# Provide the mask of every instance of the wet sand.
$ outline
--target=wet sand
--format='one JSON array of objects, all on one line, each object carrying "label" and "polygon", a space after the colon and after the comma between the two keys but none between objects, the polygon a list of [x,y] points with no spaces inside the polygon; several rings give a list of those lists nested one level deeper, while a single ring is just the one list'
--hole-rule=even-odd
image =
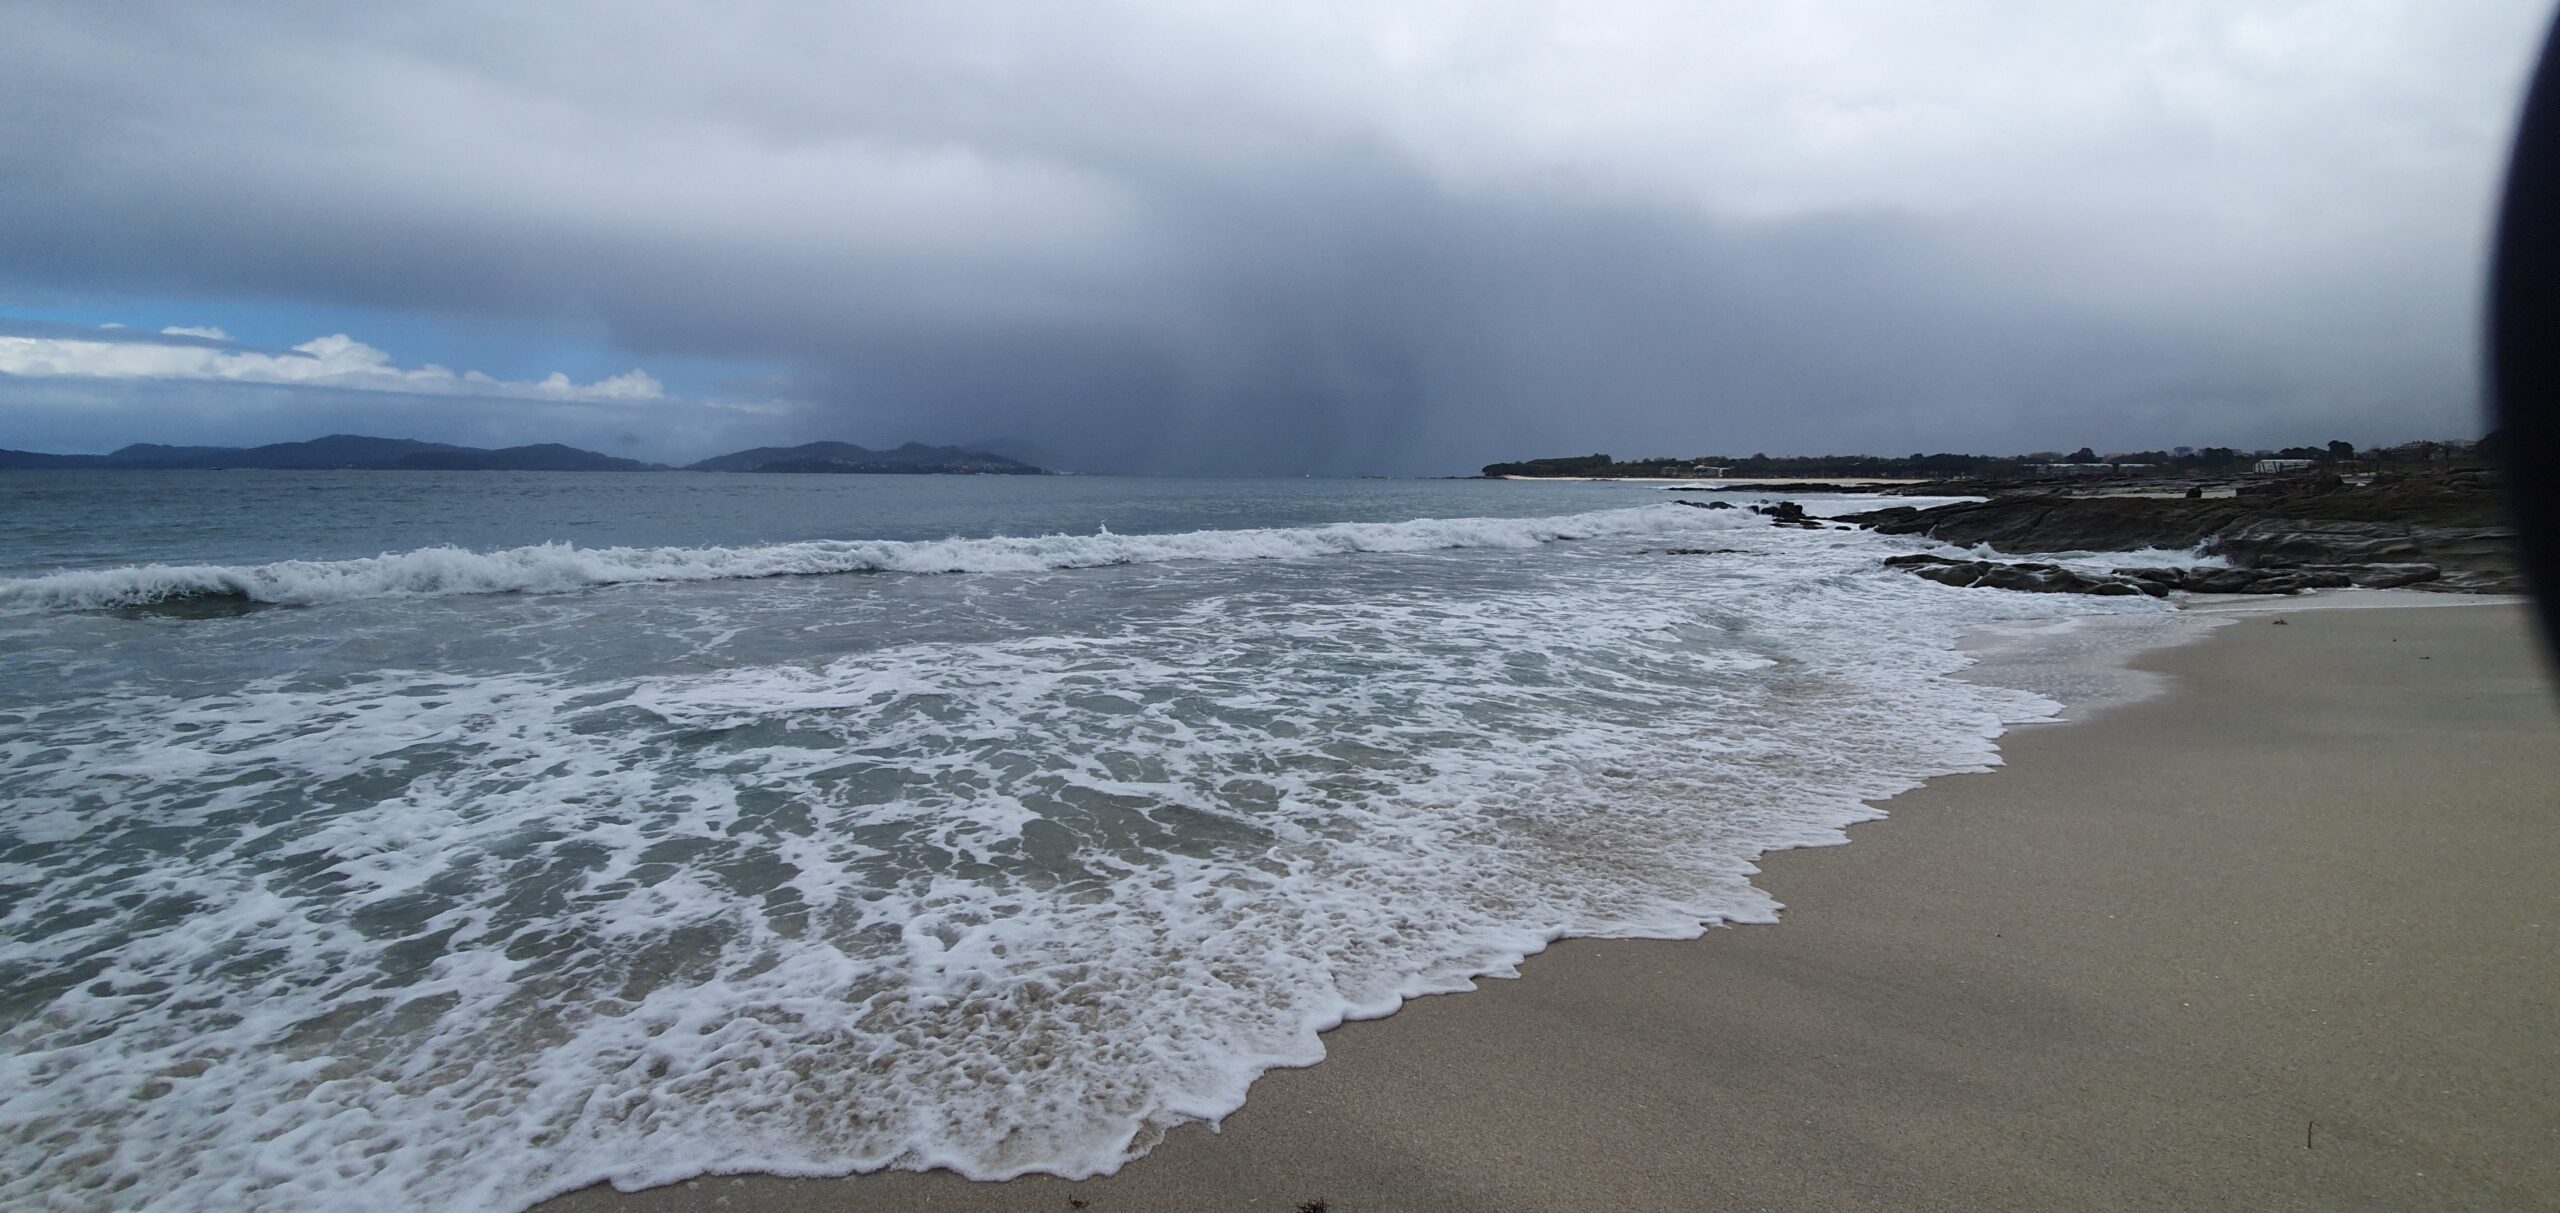
[{"label": "wet sand", "polygon": [[1267,1075],[1220,1133],[1190,1126],[1112,1178],[975,1184],[942,1172],[799,1181],[711,1178],[633,1196],[593,1188],[542,1206],[549,1213],[700,1210],[1299,1210],[1681,1210],[2557,1208],[2560,1190],[2560,711],[2520,607],[2464,606],[2246,614],[2199,643],[2138,660],[2176,680],[2170,693],[2077,723],[2011,732],[2003,771],[1942,779],[1888,803],[1892,819],[1854,828],[1854,845],[1769,856],[1761,883],[1790,906],[1783,926],[1722,929],[1694,942],[1569,941],[1526,963],[1523,975],[1335,1031],[1323,1065]]}]

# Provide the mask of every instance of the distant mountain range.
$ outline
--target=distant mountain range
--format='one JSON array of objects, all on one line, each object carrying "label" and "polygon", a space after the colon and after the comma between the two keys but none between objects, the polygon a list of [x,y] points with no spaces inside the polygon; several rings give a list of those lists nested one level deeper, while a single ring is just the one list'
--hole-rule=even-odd
[{"label": "distant mountain range", "polygon": [[1043,469],[1005,456],[953,447],[936,447],[912,442],[891,450],[878,451],[847,443],[821,441],[785,448],[756,448],[718,456],[689,465],[686,470],[709,471],[797,473],[946,474],[1043,474]]},{"label": "distant mountain range", "polygon": [[318,439],[245,448],[179,446],[145,443],[130,445],[106,455],[49,455],[0,449],[0,469],[65,468],[99,468],[163,470],[235,468],[306,470],[473,470],[628,471],[650,469],[653,465],[556,444],[535,444],[494,450],[412,440],[349,435],[332,435]]},{"label": "distant mountain range", "polygon": [[[0,449],[0,470],[81,469],[179,470],[183,469],[611,471],[666,470],[657,465],[552,443],[493,449],[359,435],[332,435],[318,439],[245,448],[133,444],[104,455],[57,455]],[[912,443],[882,452],[846,443],[817,442],[789,448],[757,448],[706,459],[685,469],[702,471],[945,474],[1042,474],[1043,469],[995,454]]]}]

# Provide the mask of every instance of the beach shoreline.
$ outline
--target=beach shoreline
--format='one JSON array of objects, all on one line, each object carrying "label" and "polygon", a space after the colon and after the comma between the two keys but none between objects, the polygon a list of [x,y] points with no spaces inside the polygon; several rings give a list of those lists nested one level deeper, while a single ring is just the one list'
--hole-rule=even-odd
[{"label": "beach shoreline", "polygon": [[537,1206],[548,1211],[893,1209],[1497,1208],[2549,1207],[2560,1199],[2560,1112],[2551,944],[2560,919],[2560,845],[2549,825],[2560,777],[2550,679],[2515,603],[2348,610],[2271,601],[2186,645],[2149,649],[2133,661],[2170,685],[2068,727],[2010,731],[2000,771],[1944,777],[1885,803],[1890,818],[1852,828],[1855,845],[1768,854],[1757,882],[1791,907],[1781,928],[1723,928],[1695,941],[1566,940],[1465,997],[1430,997],[1330,1033],[1322,1065],[1267,1074],[1219,1131],[1191,1125],[1109,1178],[974,1183],[949,1173],[882,1172],[833,1181],[713,1177],[630,1195],[594,1187]]}]

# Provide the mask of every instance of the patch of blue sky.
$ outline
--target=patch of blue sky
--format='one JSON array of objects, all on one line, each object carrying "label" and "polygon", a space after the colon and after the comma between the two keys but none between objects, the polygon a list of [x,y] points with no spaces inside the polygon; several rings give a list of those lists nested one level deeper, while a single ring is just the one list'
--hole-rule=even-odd
[{"label": "patch of blue sky", "polygon": [[400,367],[439,364],[457,372],[478,371],[502,380],[536,381],[556,371],[584,384],[638,368],[664,383],[671,394],[693,399],[739,396],[739,384],[770,380],[773,366],[742,361],[634,351],[616,346],[606,325],[504,319],[271,300],[130,296],[112,300],[61,299],[39,304],[0,302],[0,332],[12,322],[92,328],[114,324],[149,334],[171,327],[219,329],[243,347],[281,351],[322,336],[341,333],[384,352]]}]

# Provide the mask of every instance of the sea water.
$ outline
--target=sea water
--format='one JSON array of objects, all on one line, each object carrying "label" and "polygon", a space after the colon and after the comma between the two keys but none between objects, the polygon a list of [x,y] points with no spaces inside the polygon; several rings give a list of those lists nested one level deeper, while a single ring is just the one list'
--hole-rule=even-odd
[{"label": "sea water", "polygon": [[0,1204],[44,1209],[511,1209],[600,1179],[635,1187],[710,1173],[948,1167],[974,1177],[1112,1171],[1178,1125],[1223,1117],[1267,1068],[1318,1062],[1325,1028],[1497,974],[1561,936],[1688,937],[1715,923],[1773,921],[1778,906],[1748,881],[1763,850],[1828,843],[1920,779],[1992,765],[2004,726],[2053,715],[2052,699],[1959,674],[1968,630],[2167,610],[2158,602],[1946,588],[1880,566],[1918,543],[1843,529],[1798,530],[1626,484],[603,474],[13,473],[0,477]]}]

